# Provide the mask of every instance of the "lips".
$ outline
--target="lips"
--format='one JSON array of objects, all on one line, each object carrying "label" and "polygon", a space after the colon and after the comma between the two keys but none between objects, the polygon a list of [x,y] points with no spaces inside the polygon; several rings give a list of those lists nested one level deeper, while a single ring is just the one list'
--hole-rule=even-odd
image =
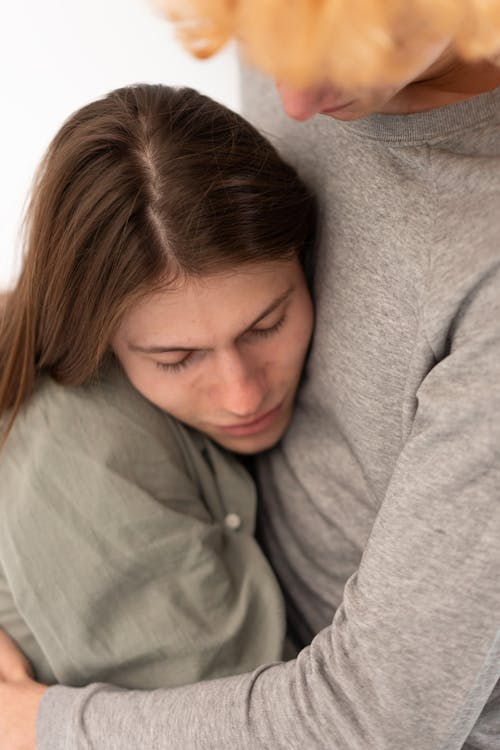
[{"label": "lips", "polygon": [[254,420],[250,422],[218,427],[220,430],[228,434],[238,436],[252,434],[262,431],[271,425],[278,416],[281,411],[283,401],[278,406]]}]

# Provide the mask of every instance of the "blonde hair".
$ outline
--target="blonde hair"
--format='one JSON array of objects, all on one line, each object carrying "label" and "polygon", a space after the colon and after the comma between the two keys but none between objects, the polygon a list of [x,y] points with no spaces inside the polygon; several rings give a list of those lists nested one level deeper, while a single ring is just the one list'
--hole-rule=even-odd
[{"label": "blonde hair", "polygon": [[187,49],[198,58],[211,57],[233,36],[239,40],[248,59],[267,73],[292,85],[303,86],[325,79],[342,82],[343,86],[390,84],[411,73],[426,46],[447,39],[464,59],[492,58],[500,63],[500,0],[157,0],[162,9],[177,26],[178,35]]}]

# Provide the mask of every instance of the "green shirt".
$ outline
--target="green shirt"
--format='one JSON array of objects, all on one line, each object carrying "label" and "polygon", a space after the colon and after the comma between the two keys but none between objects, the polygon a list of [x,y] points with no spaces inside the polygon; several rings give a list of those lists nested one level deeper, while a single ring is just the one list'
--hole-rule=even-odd
[{"label": "green shirt", "polygon": [[253,481],[238,461],[202,435],[179,423],[144,399],[117,370],[112,369],[95,385],[75,388],[61,386],[45,377],[20,413],[0,457],[0,624],[15,638],[34,666],[38,678],[48,683],[59,682],[76,686],[98,680],[138,688],[168,687],[249,670],[282,657],[285,624],[281,593],[269,566],[254,538],[256,495]]}]

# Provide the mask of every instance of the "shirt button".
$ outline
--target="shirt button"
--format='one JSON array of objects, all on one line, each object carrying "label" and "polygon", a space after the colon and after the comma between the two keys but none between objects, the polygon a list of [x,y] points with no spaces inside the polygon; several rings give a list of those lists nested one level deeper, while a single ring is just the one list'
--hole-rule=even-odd
[{"label": "shirt button", "polygon": [[224,523],[227,528],[235,531],[239,529],[242,523],[241,519],[239,515],[235,513],[228,513],[224,519]]}]

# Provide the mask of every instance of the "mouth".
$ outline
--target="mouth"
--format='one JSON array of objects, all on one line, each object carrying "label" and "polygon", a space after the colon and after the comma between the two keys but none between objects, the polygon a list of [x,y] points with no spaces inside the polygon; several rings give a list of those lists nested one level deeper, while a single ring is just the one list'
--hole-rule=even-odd
[{"label": "mouth", "polygon": [[219,426],[218,429],[227,434],[235,436],[241,436],[254,434],[264,430],[270,426],[276,419],[280,413],[283,405],[283,400],[279,405],[270,411],[265,413],[256,419],[246,423],[224,426]]}]

